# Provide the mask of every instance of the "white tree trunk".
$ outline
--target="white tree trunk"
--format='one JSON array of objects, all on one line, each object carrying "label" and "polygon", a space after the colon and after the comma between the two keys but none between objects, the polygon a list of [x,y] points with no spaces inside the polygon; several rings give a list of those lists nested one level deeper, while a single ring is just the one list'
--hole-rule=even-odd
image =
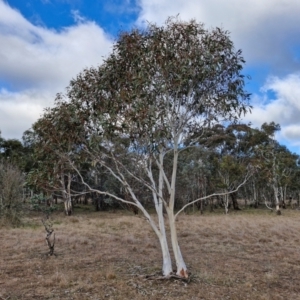
[{"label": "white tree trunk", "polygon": [[[163,213],[163,202],[159,194],[159,199],[155,193],[153,193],[153,197],[155,202],[155,207],[158,218],[159,232],[160,234],[156,236],[158,236],[161,246],[162,253],[163,259],[163,263],[162,272],[164,276],[169,276],[172,272],[172,264],[168,245],[167,240],[164,218]],[[159,184],[160,186],[161,184],[161,180]]]},{"label": "white tree trunk", "polygon": [[178,242],[177,232],[176,227],[174,215],[173,211],[167,209],[170,227],[171,239],[173,252],[174,254],[176,265],[176,275],[177,275],[184,278],[188,278],[188,271],[181,252]]},{"label": "white tree trunk", "polygon": [[172,269],[172,263],[168,245],[163,214],[163,209],[162,202],[157,199],[156,195],[153,195],[155,200],[156,200],[155,205],[156,210],[158,218],[159,228],[156,227],[150,215],[147,216],[146,211],[142,210],[142,211],[149,221],[150,224],[152,228],[156,234],[159,240],[161,248],[162,254],[163,263],[162,264],[162,272],[163,276],[167,276],[171,274],[173,270]]},{"label": "white tree trunk", "polygon": [[68,217],[69,216],[72,214],[72,204],[71,197],[67,195],[65,199],[64,198],[64,203],[65,213]]},{"label": "white tree trunk", "polygon": [[[155,203],[155,207],[158,218],[160,234],[161,234],[159,238],[161,246],[163,259],[163,263],[162,272],[164,276],[169,276],[172,272],[172,265],[171,258],[167,241],[163,211],[163,185],[164,181],[163,176],[163,169],[164,168],[160,168],[159,172],[158,191],[158,196],[154,191],[153,196],[153,198]],[[161,152],[159,155],[159,164],[163,167],[163,155]],[[151,174],[150,173],[151,177],[153,180],[152,172]]]},{"label": "white tree trunk", "polygon": [[176,227],[174,214],[175,196],[176,180],[178,161],[178,154],[179,156],[178,147],[178,136],[175,136],[174,132],[174,148],[173,155],[174,153],[173,163],[173,167],[171,180],[169,205],[166,208],[169,220],[171,237],[171,242],[176,264],[176,275],[184,278],[188,278],[188,273],[187,268],[182,256],[180,248],[178,242],[177,232]]},{"label": "white tree trunk", "polygon": [[253,179],[253,193],[254,207],[256,207],[257,203],[257,194],[255,182]]},{"label": "white tree trunk", "polygon": [[225,213],[227,216],[228,212],[229,200],[228,194],[225,194],[224,199],[224,205]]},{"label": "white tree trunk", "polygon": [[275,185],[274,183],[273,187],[275,200],[276,211],[277,215],[280,215],[281,213],[280,209],[280,205],[278,195],[278,189]]},{"label": "white tree trunk", "polygon": [[65,213],[68,217],[69,216],[72,214],[72,208],[71,191],[71,180],[72,180],[70,172],[67,176],[68,176],[68,180],[67,187],[65,185],[64,179],[64,175],[62,172],[61,177],[61,181],[63,198],[64,204]]},{"label": "white tree trunk", "polygon": [[168,246],[165,230],[163,230],[163,231],[159,238],[160,243],[162,252],[163,263],[162,268],[162,272],[163,276],[167,276],[171,274],[172,272],[172,264]]}]

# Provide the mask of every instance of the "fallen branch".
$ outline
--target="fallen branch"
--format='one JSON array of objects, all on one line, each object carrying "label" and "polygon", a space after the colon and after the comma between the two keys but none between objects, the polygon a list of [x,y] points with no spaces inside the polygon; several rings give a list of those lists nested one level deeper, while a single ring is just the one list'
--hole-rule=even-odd
[{"label": "fallen branch", "polygon": [[[43,219],[41,220],[44,226],[47,233],[45,238],[47,246],[49,247],[49,251],[48,255],[51,256],[54,254],[55,239],[55,235],[54,230],[52,227],[53,224],[50,222],[47,224]],[[53,233],[53,237],[52,235]]]},{"label": "fallen branch", "polygon": [[156,273],[157,274],[147,275],[145,277],[146,279],[151,280],[167,280],[174,279],[185,282],[186,283],[190,283],[193,277],[191,274],[188,278],[187,278],[179,276],[175,274],[170,274],[166,276],[161,276]]}]

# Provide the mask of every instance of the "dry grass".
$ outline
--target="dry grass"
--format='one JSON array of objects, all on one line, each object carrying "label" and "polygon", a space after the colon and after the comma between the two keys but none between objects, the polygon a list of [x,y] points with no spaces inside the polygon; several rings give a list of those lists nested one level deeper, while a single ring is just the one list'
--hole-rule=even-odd
[{"label": "dry grass", "polygon": [[12,229],[2,228],[0,238],[1,247],[0,262],[0,299],[137,299],[259,299],[263,300],[292,299],[300,299],[300,258],[299,254],[300,244],[299,232],[300,224],[300,211],[284,211],[284,215],[280,216],[267,212],[252,213],[241,211],[227,216],[214,214],[198,215],[182,215],[177,223],[182,250],[193,279],[189,284],[174,280],[164,281],[146,279],[142,276],[160,271],[161,257],[159,244],[149,226],[142,218],[133,216],[127,213],[91,213],[67,217],[60,215],[54,215],[54,227],[56,234],[55,256],[49,258],[46,254],[48,249],[45,243],[45,232],[39,218],[29,220],[24,228]]}]

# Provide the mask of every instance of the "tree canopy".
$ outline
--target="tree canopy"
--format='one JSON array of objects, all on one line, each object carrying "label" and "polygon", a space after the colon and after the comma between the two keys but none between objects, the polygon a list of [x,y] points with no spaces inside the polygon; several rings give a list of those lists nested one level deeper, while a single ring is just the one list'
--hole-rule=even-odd
[{"label": "tree canopy", "polygon": [[[99,67],[87,68],[71,81],[66,94],[58,94],[55,108],[47,110],[42,118],[33,126],[38,135],[38,153],[43,153],[57,161],[57,165],[76,172],[82,182],[89,190],[106,195],[124,203],[132,204],[141,210],[160,241],[163,259],[163,275],[168,276],[173,273],[162,209],[166,210],[170,227],[171,242],[177,268],[176,275],[182,277],[188,277],[188,272],[178,242],[175,220],[178,214],[187,206],[202,198],[194,199],[176,212],[174,208],[176,195],[176,185],[179,156],[187,149],[201,145],[201,139],[206,131],[220,123],[236,123],[242,114],[250,110],[249,101],[250,96],[245,90],[245,77],[242,73],[244,62],[241,51],[235,49],[228,32],[219,28],[208,30],[202,24],[195,21],[185,22],[170,17],[162,27],[151,23],[145,30],[136,29],[129,32],[121,33],[113,48],[112,52]],[[91,166],[91,172],[99,166],[117,180],[128,197],[94,187],[87,182],[81,172],[81,165],[83,161]],[[144,206],[141,195],[137,193],[136,185],[143,186],[145,195],[151,196],[158,218],[157,223]],[[240,183],[235,184],[235,192],[245,181],[247,170]],[[166,160],[171,161],[171,168],[165,168]]]}]

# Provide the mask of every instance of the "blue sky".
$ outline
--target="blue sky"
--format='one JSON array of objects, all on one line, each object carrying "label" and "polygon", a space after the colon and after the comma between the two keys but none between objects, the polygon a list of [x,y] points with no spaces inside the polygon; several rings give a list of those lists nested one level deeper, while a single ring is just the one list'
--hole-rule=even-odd
[{"label": "blue sky", "polygon": [[247,90],[252,93],[253,112],[244,118],[244,122],[251,122],[254,127],[260,127],[263,122],[275,122],[280,124],[282,129],[277,135],[277,139],[292,151],[300,154],[300,0],[253,0],[249,1],[229,0],[98,0],[0,0],[0,129],[4,138],[21,138],[22,134],[42,113],[44,108],[52,105],[57,92],[63,92],[69,81],[84,68],[101,64],[103,58],[109,54],[118,32],[142,26],[148,21],[162,24],[168,16],[174,16],[179,13],[182,20],[194,19],[205,24],[208,29],[217,26],[230,30],[232,38],[237,49],[242,49],[246,62],[244,73],[253,77],[247,86]]},{"label": "blue sky", "polygon": [[74,25],[74,22],[79,21],[94,21],[102,27],[105,31],[113,36],[117,34],[119,30],[130,30],[132,26],[137,18],[140,9],[137,2],[133,0],[125,1],[120,0],[116,1],[104,0],[99,1],[69,0],[38,0],[32,1],[10,0],[6,2],[13,8],[19,10],[24,17],[32,23],[38,26],[44,26],[48,28],[59,29]]}]

